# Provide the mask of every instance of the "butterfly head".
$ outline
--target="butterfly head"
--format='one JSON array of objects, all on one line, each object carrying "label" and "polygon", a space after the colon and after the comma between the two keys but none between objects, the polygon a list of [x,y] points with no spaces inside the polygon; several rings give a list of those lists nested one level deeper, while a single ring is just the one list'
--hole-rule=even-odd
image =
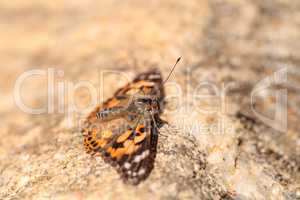
[{"label": "butterfly head", "polygon": [[139,113],[143,114],[144,113],[153,112],[158,109],[158,102],[157,98],[150,96],[144,96],[140,97],[139,97],[135,99],[134,99],[131,105],[131,107]]}]

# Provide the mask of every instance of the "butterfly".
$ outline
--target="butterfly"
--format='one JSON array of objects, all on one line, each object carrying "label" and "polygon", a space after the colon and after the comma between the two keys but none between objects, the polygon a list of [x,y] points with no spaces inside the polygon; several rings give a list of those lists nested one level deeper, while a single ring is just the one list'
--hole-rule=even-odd
[{"label": "butterfly", "polygon": [[[165,104],[164,99],[165,96],[162,75],[158,69],[153,69],[146,72],[139,74],[134,80],[115,92],[113,96],[97,107],[90,113],[85,121],[82,131],[86,152],[94,156],[100,154],[104,160],[114,166],[125,182],[135,185],[148,177],[154,166],[159,129],[166,122],[160,118]],[[167,80],[181,58],[178,58],[169,75]]]}]

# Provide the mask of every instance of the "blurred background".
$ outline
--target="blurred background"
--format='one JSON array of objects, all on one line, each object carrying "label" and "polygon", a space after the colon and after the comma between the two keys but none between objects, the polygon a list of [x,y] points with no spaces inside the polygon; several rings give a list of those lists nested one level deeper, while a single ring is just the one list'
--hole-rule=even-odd
[{"label": "blurred background", "polygon": [[[150,199],[300,199],[300,136],[299,132],[300,100],[300,1],[292,0],[235,0],[143,1],[137,0],[119,1],[113,0],[87,1],[77,0],[68,1],[15,0],[7,1],[1,0],[0,5],[0,139],[0,199]],[[180,55],[182,60],[169,81],[178,83],[185,97],[193,93],[200,81],[209,82],[220,88],[234,82],[228,93],[226,108],[221,117],[231,129],[223,134],[215,134],[205,130],[200,133],[189,128],[196,124],[206,125],[219,124],[220,114],[191,114],[193,109],[181,109],[176,113],[164,114],[170,125],[171,136],[160,141],[155,168],[149,179],[137,187],[126,186],[118,178],[116,172],[100,159],[91,159],[84,151],[78,125],[89,109],[93,95],[97,95],[97,102],[107,98],[127,80],[121,80],[113,74],[106,76],[104,82],[99,81],[99,72],[106,70],[126,73],[130,79],[138,73],[153,67],[158,67],[166,78],[173,64]],[[271,124],[267,124],[252,112],[251,92],[258,82],[282,69],[286,70],[287,79],[274,85],[255,99],[255,111],[270,118],[275,114],[276,100],[273,91],[280,89],[287,91],[287,127],[281,131]],[[17,96],[25,106],[36,109],[43,108],[42,114],[30,114],[20,107]],[[197,107],[219,107],[219,103],[214,101],[199,101]],[[96,91],[84,87],[76,88],[76,83],[87,81],[86,85],[95,87]],[[179,106],[186,108],[192,104],[190,99],[184,98]],[[167,94],[178,93],[171,87],[166,90]],[[186,120],[184,125],[180,127],[181,118]],[[23,74],[29,76],[21,82]],[[207,90],[198,90],[203,95]],[[49,99],[49,91],[54,97]],[[53,89],[48,90],[52,83]]]}]

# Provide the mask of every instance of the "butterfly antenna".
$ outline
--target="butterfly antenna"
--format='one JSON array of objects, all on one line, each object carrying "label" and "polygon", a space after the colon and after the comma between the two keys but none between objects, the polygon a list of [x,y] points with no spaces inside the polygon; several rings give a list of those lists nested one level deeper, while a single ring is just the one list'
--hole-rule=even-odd
[{"label": "butterfly antenna", "polygon": [[163,85],[167,82],[174,70],[177,64],[181,59],[181,57],[179,57],[174,65],[167,78],[163,81]]}]

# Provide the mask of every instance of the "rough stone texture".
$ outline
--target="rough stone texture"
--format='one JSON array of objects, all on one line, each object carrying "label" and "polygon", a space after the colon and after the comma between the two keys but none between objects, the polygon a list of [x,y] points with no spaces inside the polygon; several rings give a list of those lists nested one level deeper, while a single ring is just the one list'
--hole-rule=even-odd
[{"label": "rough stone texture", "polygon": [[[64,1],[14,0],[0,2],[0,67],[1,71],[0,86],[1,101],[0,108],[0,199],[209,199],[300,199],[300,103],[299,99],[300,86],[300,2],[283,0],[247,1],[230,0],[194,1],[123,1],[105,0],[97,3],[93,1]],[[162,128],[154,170],[146,181],[137,186],[124,185],[113,168],[103,162],[101,158],[92,158],[84,152],[78,122],[87,113],[82,111],[92,98],[87,91],[81,88],[74,91],[70,85],[65,89],[64,113],[58,111],[58,83],[77,83],[86,79],[97,88],[103,87],[104,99],[125,82],[113,74],[108,74],[103,85],[99,83],[99,73],[103,70],[115,70],[132,76],[153,66],[160,68],[165,77],[178,56],[182,56],[182,60],[166,87],[167,95],[180,94],[180,99],[168,98],[169,110],[177,106],[177,112],[166,112],[163,117],[170,123]],[[16,106],[13,95],[15,81],[24,72],[31,69],[46,69],[55,68],[55,94],[54,111],[47,114],[33,115],[25,113]],[[288,69],[288,80],[272,87],[255,101],[255,110],[270,116],[274,113],[275,97],[269,93],[279,88],[288,90],[288,127],[286,131],[280,132],[262,122],[251,110],[250,92],[258,82],[282,68]],[[37,108],[47,104],[47,78],[35,75],[22,84],[22,96],[25,104]],[[220,89],[230,83],[234,83],[228,90],[224,107],[216,100],[197,100],[193,102],[191,97],[198,85],[206,80]],[[204,110],[218,108],[218,113],[197,112],[196,108]],[[181,94],[171,85],[175,82],[181,86]],[[198,94],[207,94],[207,89],[196,90]],[[77,106],[76,110],[69,109],[75,102]],[[219,123],[224,126],[218,129]]]}]

